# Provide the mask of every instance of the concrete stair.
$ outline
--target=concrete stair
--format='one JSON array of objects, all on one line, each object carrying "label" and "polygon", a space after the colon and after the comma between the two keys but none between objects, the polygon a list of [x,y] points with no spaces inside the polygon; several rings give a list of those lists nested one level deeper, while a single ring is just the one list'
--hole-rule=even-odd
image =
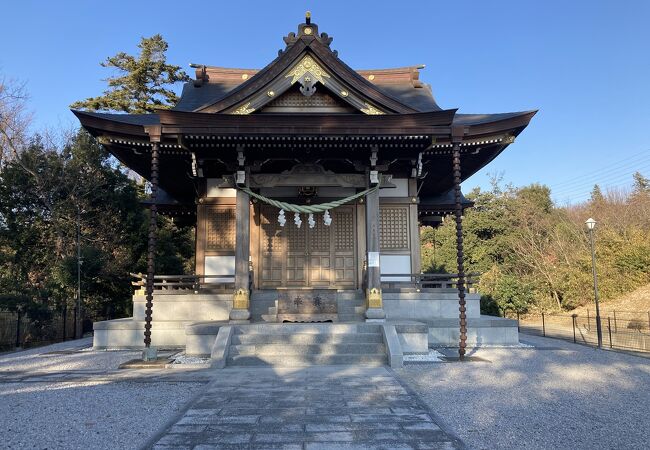
[{"label": "concrete stair", "polygon": [[366,309],[365,306],[365,298],[363,293],[359,291],[351,291],[349,292],[341,292],[337,297],[337,309],[339,322],[363,322],[365,318],[364,314]]},{"label": "concrete stair", "polygon": [[371,324],[353,324],[318,323],[314,324],[263,324],[241,325],[234,328],[227,359],[227,366],[300,366],[350,364],[379,366],[387,364],[386,350],[379,325]]},{"label": "concrete stair", "polygon": [[277,299],[277,292],[273,289],[268,291],[253,291],[251,294],[250,304],[251,310],[251,322],[274,322],[275,310],[275,302]]}]

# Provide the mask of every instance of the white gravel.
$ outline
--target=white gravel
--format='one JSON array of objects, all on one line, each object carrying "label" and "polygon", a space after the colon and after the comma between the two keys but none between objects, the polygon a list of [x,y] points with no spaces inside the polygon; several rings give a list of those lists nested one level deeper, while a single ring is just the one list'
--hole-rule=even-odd
[{"label": "white gravel", "polygon": [[175,356],[174,357],[173,365],[207,365],[211,364],[211,358],[205,358],[193,356],[188,356],[183,353]]},{"label": "white gravel", "polygon": [[99,371],[115,369],[122,363],[141,356],[141,352],[132,350],[116,351],[93,351],[90,346],[92,345],[92,338],[84,338],[79,340],[69,341],[47,346],[16,352],[0,354],[0,373],[10,371],[37,371],[41,372],[79,370],[88,370]]},{"label": "white gravel", "polygon": [[608,448],[645,449],[650,448],[650,416],[647,410],[650,403],[650,359],[609,351],[603,351],[558,340],[522,335],[522,340],[532,344],[534,348],[475,349],[470,355],[479,357],[489,362],[477,361],[422,365],[410,365],[394,371],[415,390],[449,429],[460,437],[471,448],[483,449],[506,448],[576,448],[603,449]]},{"label": "white gravel", "polygon": [[444,355],[431,348],[427,354],[406,354],[402,357],[404,362],[444,362]]},{"label": "white gravel", "polygon": [[[0,355],[0,448],[79,449],[139,449],[160,428],[180,411],[204,387],[207,380],[205,371],[117,370],[118,364],[140,356],[138,351],[87,351],[80,348],[92,343],[78,340],[21,352]],[[65,381],[67,376],[73,376],[75,380]]]},{"label": "white gravel", "polygon": [[154,433],[183,408],[184,404],[198,392],[203,385],[199,383],[179,382],[108,382],[89,381],[74,383],[0,383],[0,426],[2,438],[1,448],[14,449],[20,448],[63,449],[134,449],[141,447]]}]

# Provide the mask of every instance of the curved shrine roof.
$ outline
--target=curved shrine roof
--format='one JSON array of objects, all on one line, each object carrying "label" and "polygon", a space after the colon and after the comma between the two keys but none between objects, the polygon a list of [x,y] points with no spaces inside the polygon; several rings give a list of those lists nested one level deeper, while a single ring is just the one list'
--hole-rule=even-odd
[{"label": "curved shrine roof", "polygon": [[[153,114],[119,114],[96,112],[73,111],[85,128],[96,137],[123,163],[147,179],[150,174],[150,135],[161,141],[160,187],[179,202],[192,203],[196,195],[196,177],[219,177],[232,172],[238,148],[245,147],[249,161],[292,161],[304,154],[322,154],[335,171],[363,171],[371,148],[377,149],[387,168],[406,177],[418,176],[420,206],[428,211],[446,210],[454,180],[449,159],[453,140],[462,139],[463,164],[461,174],[463,181],[480,170],[502,152],[529,123],[537,111],[529,111],[493,114],[457,114],[455,109],[443,110],[436,102],[430,86],[419,80],[421,65],[387,69],[355,70],[346,65],[330,47],[332,38],[308,21],[299,25],[297,34],[291,33],[283,39],[287,45],[270,64],[260,70],[195,65],[197,79],[185,84],[178,104],[170,110],[161,110]],[[276,171],[281,168],[270,163],[263,170]],[[197,164],[206,163],[200,176]]]},{"label": "curved shrine roof", "polygon": [[[181,111],[194,111],[207,104],[215,103],[227,97],[229,93],[260,71],[259,69],[251,69],[231,68],[199,65],[196,69],[196,79],[184,84],[180,100],[173,109]],[[435,100],[430,85],[419,81],[420,70],[425,66],[408,66],[399,68],[355,70],[357,74],[367,80],[388,96],[392,97],[420,112],[441,110]]]}]

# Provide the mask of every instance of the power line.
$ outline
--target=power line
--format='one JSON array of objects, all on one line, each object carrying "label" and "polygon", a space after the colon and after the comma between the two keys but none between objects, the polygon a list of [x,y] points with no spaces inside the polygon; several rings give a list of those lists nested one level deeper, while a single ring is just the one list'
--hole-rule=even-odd
[{"label": "power line", "polygon": [[[599,179],[581,180],[573,185],[564,187],[556,190],[557,194],[565,193],[569,193],[585,189],[591,189],[597,183],[601,188],[606,186],[608,184],[617,183],[629,177],[631,183],[633,173],[642,171],[646,169],[650,169],[650,161],[646,164],[638,165],[633,169],[628,169],[624,172],[620,172],[612,173],[608,176]],[[551,188],[552,192],[554,190],[552,186]]]},{"label": "power line", "polygon": [[630,171],[636,171],[640,168],[645,167],[646,163],[650,163],[650,153],[647,157],[638,159],[627,163],[623,165],[619,165],[609,166],[603,169],[600,169],[591,173],[579,176],[571,180],[560,183],[556,183],[550,187],[554,188],[566,188],[578,184],[593,180],[603,175],[619,174]]},{"label": "power line", "polygon": [[[640,162],[638,161],[643,161],[648,158],[650,158],[650,150],[644,150],[644,151],[628,156],[624,158],[620,159],[613,164],[608,165],[595,170],[590,172],[586,172],[577,176],[584,178],[589,176],[597,174],[611,170],[617,170],[623,166],[629,166],[630,164],[629,160],[636,160],[631,162],[633,164]],[[571,184],[576,178],[572,178],[572,179],[556,183],[556,186],[560,186],[566,184]],[[637,159],[640,155],[643,158]]]}]

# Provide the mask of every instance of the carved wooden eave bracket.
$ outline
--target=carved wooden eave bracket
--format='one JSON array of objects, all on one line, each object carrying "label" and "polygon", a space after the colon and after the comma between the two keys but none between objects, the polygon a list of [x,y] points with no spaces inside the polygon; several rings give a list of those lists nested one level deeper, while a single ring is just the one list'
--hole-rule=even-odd
[{"label": "carved wooden eave bracket", "polygon": [[[325,187],[366,188],[366,176],[362,174],[340,174],[324,169],[320,164],[297,164],[289,170],[283,172],[279,174],[254,174],[250,176],[251,180],[250,186],[255,188],[264,187],[300,187],[304,186]],[[392,175],[382,175],[380,188],[395,188],[396,186],[391,183]]]}]

